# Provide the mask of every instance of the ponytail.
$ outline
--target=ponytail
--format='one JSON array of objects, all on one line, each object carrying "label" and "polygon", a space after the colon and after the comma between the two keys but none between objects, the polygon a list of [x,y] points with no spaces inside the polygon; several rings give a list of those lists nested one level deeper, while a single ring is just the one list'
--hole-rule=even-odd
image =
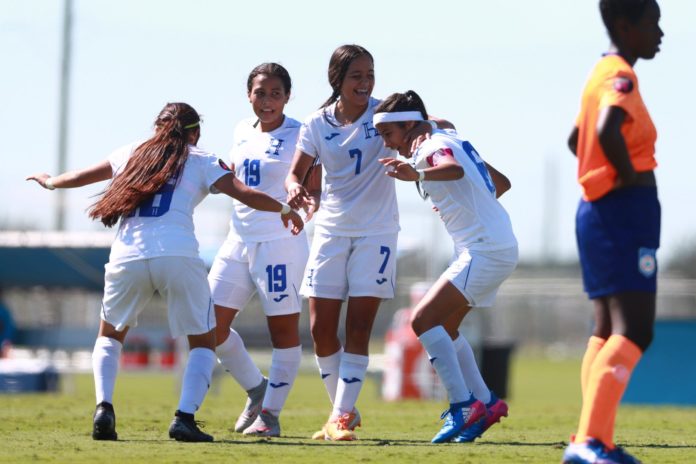
[{"label": "ponytail", "polygon": [[112,227],[121,218],[129,215],[144,201],[156,194],[171,178],[178,179],[188,158],[188,149],[189,137],[192,132],[199,129],[200,118],[197,112],[187,103],[169,103],[162,109],[155,122],[155,134],[148,140],[136,148],[122,172],[116,175],[101,197],[89,210],[90,219],[99,219],[106,227]]}]

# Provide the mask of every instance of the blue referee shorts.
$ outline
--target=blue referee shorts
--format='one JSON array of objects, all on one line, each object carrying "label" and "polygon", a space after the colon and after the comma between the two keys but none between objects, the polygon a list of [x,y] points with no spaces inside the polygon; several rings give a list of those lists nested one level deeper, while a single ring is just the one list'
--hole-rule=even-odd
[{"label": "blue referee shorts", "polygon": [[656,292],[656,282],[657,268],[656,251],[659,246],[661,210],[656,187],[639,186],[620,189],[612,191],[596,201],[588,202],[581,199],[576,216],[576,235],[583,278],[584,288],[590,299],[629,291]]}]

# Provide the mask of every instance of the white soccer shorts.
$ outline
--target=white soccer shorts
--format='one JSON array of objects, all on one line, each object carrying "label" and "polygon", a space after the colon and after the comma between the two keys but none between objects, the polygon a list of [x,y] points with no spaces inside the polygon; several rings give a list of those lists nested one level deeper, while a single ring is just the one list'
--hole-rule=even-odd
[{"label": "white soccer shorts", "polygon": [[290,237],[262,242],[251,242],[247,243],[229,240],[224,243],[213,262],[208,278],[214,303],[217,305],[242,311],[257,290],[266,317],[300,313],[302,305],[299,290],[310,249],[304,234],[297,237]]},{"label": "white soccer shorts", "polygon": [[372,236],[356,237],[330,236],[315,232],[300,294],[306,297],[318,297],[344,300],[348,297],[370,296],[386,299],[393,298],[396,275],[396,253],[397,233]]},{"label": "white soccer shorts", "polygon": [[204,334],[215,328],[215,316],[206,277],[206,269],[202,259],[196,258],[167,256],[105,265],[105,287],[102,307],[101,318],[121,331],[127,327],[136,327],[139,315],[151,299],[156,290],[167,302],[170,331],[173,337]]},{"label": "white soccer shorts", "polygon": [[494,305],[498,289],[503,282],[509,277],[516,267],[518,260],[518,247],[514,247],[497,251],[485,251],[463,250],[445,271],[442,275],[450,281],[464,296],[472,307],[477,307],[481,308],[490,307]]}]

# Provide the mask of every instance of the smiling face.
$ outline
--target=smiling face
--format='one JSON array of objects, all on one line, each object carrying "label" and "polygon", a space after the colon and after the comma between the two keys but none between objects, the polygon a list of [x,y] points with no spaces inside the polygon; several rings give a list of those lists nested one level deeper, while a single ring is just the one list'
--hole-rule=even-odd
[{"label": "smiling face", "polygon": [[284,107],[288,102],[290,94],[286,92],[282,80],[278,77],[265,74],[258,74],[253,80],[248,96],[254,112],[259,120],[262,131],[267,132],[276,129],[282,124],[284,117],[283,113]]},{"label": "smiling face", "polygon": [[369,55],[361,55],[353,60],[348,67],[340,89],[340,97],[344,104],[349,104],[353,106],[362,107],[367,105],[375,84],[374,64]]},{"label": "smiling face", "polygon": [[402,123],[390,122],[377,124],[376,128],[383,140],[384,146],[397,151],[402,157],[411,158],[410,145],[406,143],[406,137],[408,132],[413,128],[416,123],[412,121]]}]

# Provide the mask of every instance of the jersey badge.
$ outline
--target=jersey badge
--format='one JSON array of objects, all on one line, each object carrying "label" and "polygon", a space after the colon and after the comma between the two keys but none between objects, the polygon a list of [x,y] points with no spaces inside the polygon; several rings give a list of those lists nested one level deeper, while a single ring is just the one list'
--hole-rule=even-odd
[{"label": "jersey badge", "polygon": [[632,91],[634,87],[633,83],[631,79],[626,77],[619,77],[614,80],[613,86],[614,90],[615,90],[621,93],[627,94]]},{"label": "jersey badge", "polygon": [[639,255],[638,265],[639,271],[644,277],[649,278],[655,274],[657,266],[656,259],[656,249],[644,248],[640,247],[638,251]]},{"label": "jersey badge", "polygon": [[232,170],[222,159],[218,159],[218,160],[220,167],[226,171],[233,172],[233,168]]}]

